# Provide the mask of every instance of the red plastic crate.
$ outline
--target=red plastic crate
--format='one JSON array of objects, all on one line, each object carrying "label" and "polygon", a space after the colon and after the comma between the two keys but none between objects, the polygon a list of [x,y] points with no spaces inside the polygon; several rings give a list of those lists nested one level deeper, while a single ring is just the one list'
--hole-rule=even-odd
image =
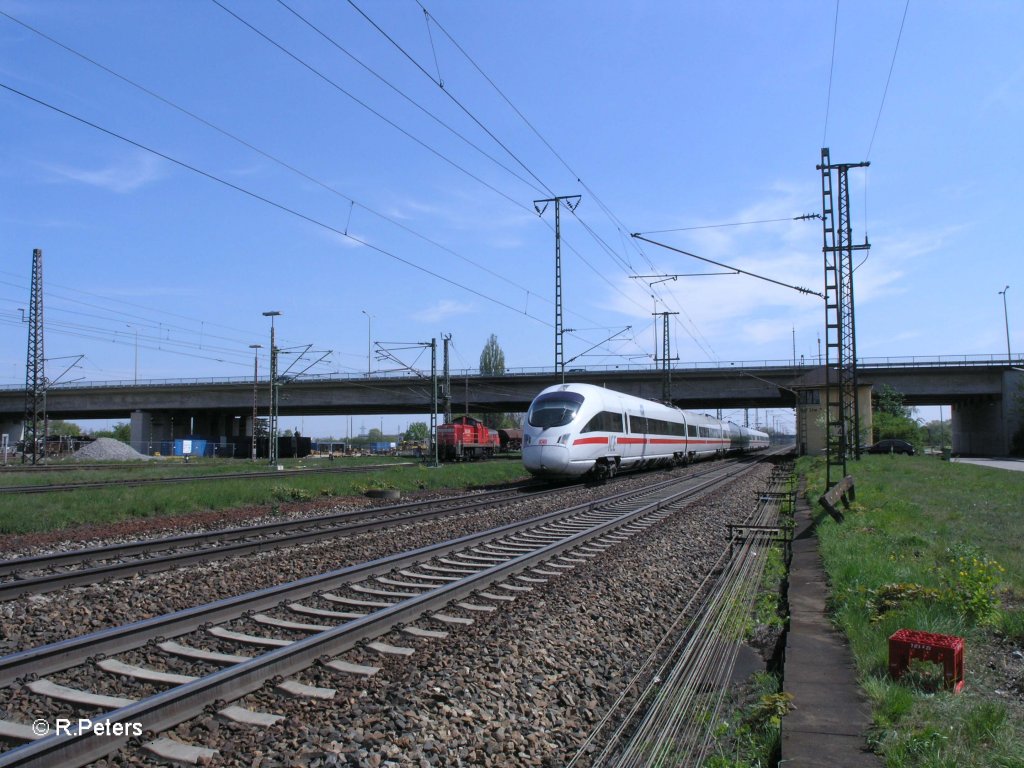
[{"label": "red plastic crate", "polygon": [[961,637],[931,633],[907,629],[901,629],[889,637],[889,675],[896,680],[908,669],[911,659],[918,659],[942,664],[944,671],[944,684],[958,693],[965,685],[963,659],[964,641]]}]

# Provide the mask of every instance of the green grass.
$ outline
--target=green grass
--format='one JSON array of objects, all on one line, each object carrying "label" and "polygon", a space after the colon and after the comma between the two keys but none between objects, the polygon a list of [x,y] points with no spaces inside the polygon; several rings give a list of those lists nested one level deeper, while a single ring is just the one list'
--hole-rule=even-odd
[{"label": "green grass", "polygon": [[[186,464],[180,457],[170,457],[163,459],[148,461],[116,462],[89,462],[93,469],[78,469],[75,461],[50,461],[47,466],[60,466],[61,470],[39,471],[28,466],[13,463],[6,467],[0,467],[0,487],[30,486],[80,482],[94,482],[222,474],[267,472],[271,469],[265,459],[257,462],[233,459],[195,459]],[[319,458],[287,459],[278,462],[288,469],[372,465],[411,462],[415,459],[385,456],[355,456],[332,462]]]},{"label": "green grass", "polygon": [[[329,473],[303,474],[286,470],[267,478],[199,480],[195,482],[137,487],[117,486],[102,489],[1,495],[0,500],[0,534],[15,534],[70,529],[131,519],[160,517],[261,505],[272,513],[282,502],[328,500],[332,497],[360,495],[371,489],[393,488],[406,492],[421,490],[464,489],[524,479],[527,475],[517,461],[494,461],[465,464],[396,466],[364,473]],[[161,471],[180,475],[209,474],[214,466],[221,471],[243,471],[247,466],[265,470],[267,465],[225,461],[162,467]],[[64,473],[38,473],[36,482],[69,482]],[[120,470],[124,478],[139,477],[138,470]],[[97,479],[96,474],[83,472],[83,479]],[[346,461],[333,461],[332,466],[348,466]],[[377,456],[373,460],[356,463],[382,463]],[[5,475],[0,475],[0,484],[7,484]],[[116,467],[112,467],[115,480],[118,476]]]},{"label": "green grass", "polygon": [[[818,527],[820,547],[832,588],[830,607],[835,620],[849,639],[863,686],[873,705],[873,744],[890,768],[953,766],[1024,766],[1024,709],[1014,696],[996,692],[1008,682],[987,664],[990,657],[1006,656],[1024,641],[1024,557],[1019,550],[1024,532],[1020,503],[1024,496],[1024,474],[944,461],[931,457],[869,456],[847,466],[855,481],[856,501],[841,524],[824,515]],[[888,678],[888,636],[902,628],[962,636],[965,640],[966,687],[961,694],[945,691],[935,683],[934,664],[917,665],[898,682]],[[815,507],[825,480],[822,460],[804,458],[797,470],[808,477],[808,495]]]}]

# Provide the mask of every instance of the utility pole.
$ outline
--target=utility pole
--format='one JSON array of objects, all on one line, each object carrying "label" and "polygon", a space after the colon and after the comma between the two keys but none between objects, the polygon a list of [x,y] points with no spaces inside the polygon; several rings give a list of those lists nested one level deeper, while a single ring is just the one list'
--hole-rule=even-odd
[{"label": "utility pole", "polygon": [[554,365],[556,374],[561,373],[564,381],[564,346],[562,290],[562,275],[560,245],[560,207],[563,202],[570,211],[574,211],[581,201],[581,195],[559,196],[551,198],[534,201],[534,206],[539,216],[543,214],[549,203],[554,203],[555,209],[555,354]]},{"label": "utility pole", "polygon": [[276,468],[278,460],[278,406],[279,394],[278,371],[278,355],[279,351],[276,345],[274,317],[282,315],[281,311],[266,311],[261,314],[271,318],[270,351],[270,402],[268,424],[269,445],[268,450],[269,463]]},{"label": "utility pole", "polygon": [[43,304],[43,282],[42,249],[34,249],[33,253],[29,311],[28,316],[28,342],[27,346],[25,424],[23,431],[24,445],[22,456],[22,463],[26,462],[27,455],[31,454],[31,463],[36,464],[39,459],[39,432],[42,427],[43,451],[44,460],[46,447],[45,378]]},{"label": "utility pole", "polygon": [[258,409],[258,350],[263,346],[260,344],[251,344],[248,346],[254,350],[254,363],[253,396],[252,424],[251,428],[252,432],[251,459],[253,462],[257,462],[257,431]]},{"label": "utility pole", "polygon": [[[436,338],[432,338],[430,343],[431,351],[431,381],[432,401],[430,431],[430,436],[433,449],[433,461],[432,466],[436,467],[439,466],[439,461],[437,439],[438,391],[437,360],[437,349]],[[447,353],[447,338],[446,341],[445,339]],[[445,362],[447,367],[447,356]]]},{"label": "utility pole", "polygon": [[449,347],[451,338],[451,334],[443,334],[443,376],[441,386],[441,399],[443,418],[443,423],[450,423],[452,415],[451,406],[451,386],[449,360]]},{"label": "utility pole", "polygon": [[[853,245],[848,180],[848,169],[869,166],[868,162],[848,164],[831,164],[829,148],[821,148],[821,163],[815,167],[822,173],[824,274],[825,278],[826,340],[825,376],[826,404],[827,488],[830,488],[847,474],[847,457],[860,458],[859,412],[857,398],[857,377],[852,255],[855,250],[870,249],[866,236],[863,245]],[[832,171],[837,171],[838,187],[838,222],[835,216],[832,179]]]}]

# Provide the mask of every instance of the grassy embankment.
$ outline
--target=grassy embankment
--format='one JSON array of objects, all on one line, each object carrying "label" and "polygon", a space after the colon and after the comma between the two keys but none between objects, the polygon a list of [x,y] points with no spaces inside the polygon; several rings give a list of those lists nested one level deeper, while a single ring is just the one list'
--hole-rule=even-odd
[{"label": "grassy embankment", "polygon": [[[263,505],[270,513],[282,503],[321,500],[329,503],[331,497],[361,495],[368,490],[391,488],[404,491],[451,489],[459,490],[523,479],[527,476],[519,461],[497,461],[429,467],[423,464],[376,469],[366,473],[303,473],[292,471],[299,465],[335,468],[384,463],[379,457],[331,461],[284,462],[286,469],[269,478],[230,478],[138,487],[114,485],[108,488],[0,495],[0,534],[18,534],[97,525],[131,519],[169,516]],[[204,460],[190,463],[156,463],[144,466],[111,464],[109,469],[37,473],[0,472],[0,486],[32,485],[104,480],[130,480],[146,477],[187,477],[225,472],[266,471],[267,465],[234,460]]]},{"label": "grassy embankment", "polygon": [[[1024,707],[1021,700],[1024,635],[1024,522],[1024,473],[940,461],[933,457],[869,456],[847,467],[855,479],[856,501],[841,525],[825,515],[818,528],[821,550],[832,588],[830,607],[835,621],[849,639],[862,684],[872,703],[874,724],[871,742],[889,768],[1024,766]],[[888,678],[888,636],[903,628],[964,637],[966,688],[958,694],[941,689],[941,669],[935,664],[917,662],[900,682]],[[808,494],[814,504],[824,485],[823,460],[803,458],[796,471],[808,477]]]}]

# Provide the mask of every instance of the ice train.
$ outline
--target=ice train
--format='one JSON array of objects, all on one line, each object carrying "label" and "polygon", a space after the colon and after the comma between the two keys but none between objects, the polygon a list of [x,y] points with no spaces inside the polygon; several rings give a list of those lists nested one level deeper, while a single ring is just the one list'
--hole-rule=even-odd
[{"label": "ice train", "polygon": [[769,444],[769,436],[763,432],[671,406],[588,384],[570,383],[545,388],[532,402],[526,416],[523,431],[522,458],[524,467],[535,476],[554,479],[574,478],[586,475],[608,477],[620,471],[676,464],[735,453],[765,449]]}]

